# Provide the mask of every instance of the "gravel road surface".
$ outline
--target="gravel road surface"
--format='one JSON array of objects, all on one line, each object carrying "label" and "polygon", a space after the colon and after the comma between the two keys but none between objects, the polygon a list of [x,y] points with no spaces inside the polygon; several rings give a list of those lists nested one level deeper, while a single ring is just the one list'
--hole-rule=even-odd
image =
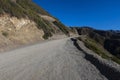
[{"label": "gravel road surface", "polygon": [[88,60],[84,58],[85,54],[74,46],[73,41],[70,40],[70,38],[67,38],[63,39],[50,41],[43,43],[37,44],[22,48],[14,50],[9,52],[1,53],[0,56],[0,80],[108,80],[105,76],[101,74],[99,70],[92,64]]}]

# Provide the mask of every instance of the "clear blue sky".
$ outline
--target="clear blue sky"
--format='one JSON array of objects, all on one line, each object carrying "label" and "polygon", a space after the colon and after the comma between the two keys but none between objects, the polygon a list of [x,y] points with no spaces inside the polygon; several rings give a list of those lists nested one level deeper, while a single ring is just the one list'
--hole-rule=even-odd
[{"label": "clear blue sky", "polygon": [[101,29],[108,30],[112,29],[116,30],[120,30],[120,0],[32,0],[39,5],[52,15],[56,17],[63,23],[67,26],[90,26],[97,29]]}]

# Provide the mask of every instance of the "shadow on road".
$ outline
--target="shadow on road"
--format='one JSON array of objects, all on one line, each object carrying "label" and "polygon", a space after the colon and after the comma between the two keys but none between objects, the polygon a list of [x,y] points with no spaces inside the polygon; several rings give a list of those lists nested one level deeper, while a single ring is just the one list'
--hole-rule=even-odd
[{"label": "shadow on road", "polygon": [[113,68],[105,64],[100,61],[95,57],[93,55],[89,54],[80,47],[77,42],[77,39],[72,38],[70,39],[74,42],[73,43],[78,50],[82,51],[85,55],[85,59],[89,61],[99,70],[101,74],[105,76],[108,80],[120,80],[120,72]]}]

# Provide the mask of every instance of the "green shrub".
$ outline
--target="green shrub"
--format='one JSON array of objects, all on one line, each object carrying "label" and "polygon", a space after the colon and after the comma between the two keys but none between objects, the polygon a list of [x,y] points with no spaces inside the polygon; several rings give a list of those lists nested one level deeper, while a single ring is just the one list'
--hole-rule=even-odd
[{"label": "green shrub", "polygon": [[9,35],[8,33],[4,31],[3,33],[2,31],[2,35],[6,37]]},{"label": "green shrub", "polygon": [[47,33],[42,37],[45,39],[47,39],[53,35],[51,33]]}]

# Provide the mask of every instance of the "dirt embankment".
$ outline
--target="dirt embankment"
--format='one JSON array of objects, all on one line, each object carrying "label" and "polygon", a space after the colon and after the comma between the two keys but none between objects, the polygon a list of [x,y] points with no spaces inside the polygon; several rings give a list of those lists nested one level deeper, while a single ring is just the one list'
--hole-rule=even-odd
[{"label": "dirt embankment", "polygon": [[38,29],[35,23],[35,22],[32,21],[28,19],[24,19],[24,18],[19,19],[15,17],[10,17],[10,16],[6,14],[7,15],[0,16],[0,52],[2,51],[9,50],[9,49],[17,47],[21,45],[30,43],[35,42],[41,40],[45,40],[42,38],[44,34],[43,30]]}]

